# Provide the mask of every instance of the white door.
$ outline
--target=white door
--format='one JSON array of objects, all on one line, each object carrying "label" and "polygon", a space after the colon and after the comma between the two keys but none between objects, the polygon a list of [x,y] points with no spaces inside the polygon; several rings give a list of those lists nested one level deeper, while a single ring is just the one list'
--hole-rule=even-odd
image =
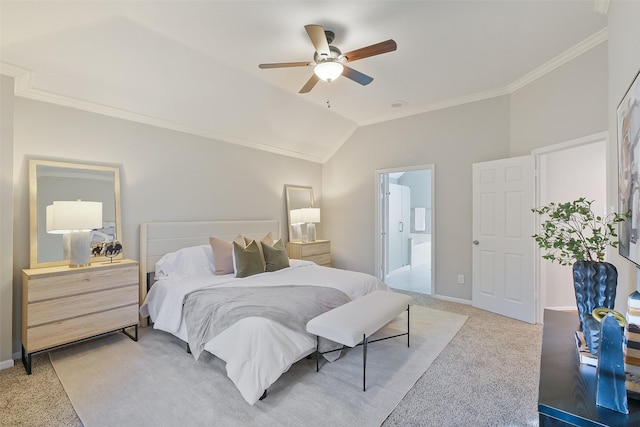
[{"label": "white door", "polygon": [[388,251],[389,272],[404,266],[403,258],[402,247],[403,238],[402,231],[402,213],[403,209],[402,204],[402,186],[391,183],[389,185],[389,193],[388,242],[389,246]]},{"label": "white door", "polygon": [[531,236],[534,232],[534,216],[530,209],[534,206],[534,156],[525,156],[473,164],[473,241],[472,304],[476,307],[530,323],[535,323],[536,293],[534,287],[534,241]]}]

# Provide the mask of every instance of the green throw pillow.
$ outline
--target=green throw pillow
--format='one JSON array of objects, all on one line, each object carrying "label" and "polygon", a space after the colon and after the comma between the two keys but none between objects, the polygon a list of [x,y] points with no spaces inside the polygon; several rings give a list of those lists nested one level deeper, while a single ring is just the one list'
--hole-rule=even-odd
[{"label": "green throw pillow", "polygon": [[257,243],[253,241],[245,247],[244,247],[235,241],[233,243],[233,254],[235,261],[236,277],[241,278],[264,272],[261,255]]},{"label": "green throw pillow", "polygon": [[281,239],[275,243],[271,246],[262,242],[261,243],[266,264],[266,272],[273,272],[290,266],[288,257],[285,246]]}]

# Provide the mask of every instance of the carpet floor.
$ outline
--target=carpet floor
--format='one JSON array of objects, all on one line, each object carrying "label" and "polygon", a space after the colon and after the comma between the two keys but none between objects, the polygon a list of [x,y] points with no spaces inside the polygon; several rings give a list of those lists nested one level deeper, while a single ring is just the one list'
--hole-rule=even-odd
[{"label": "carpet floor", "polygon": [[[379,426],[388,416],[464,324],[466,316],[415,306],[411,309],[411,347],[407,348],[405,336],[373,343],[368,347],[367,368],[367,392],[362,392],[362,346],[350,349],[336,362],[323,364],[318,374],[315,370],[315,359],[305,359],[293,365],[270,389],[266,399],[251,406],[245,402],[225,373],[224,362],[208,354],[197,362],[185,350],[184,344],[170,335],[153,329],[144,329],[137,344],[120,333],[50,353],[52,364],[80,419],[87,426],[203,426],[207,425],[226,426],[311,426],[344,425]],[[406,331],[406,313],[379,332],[378,336],[394,335]]]}]

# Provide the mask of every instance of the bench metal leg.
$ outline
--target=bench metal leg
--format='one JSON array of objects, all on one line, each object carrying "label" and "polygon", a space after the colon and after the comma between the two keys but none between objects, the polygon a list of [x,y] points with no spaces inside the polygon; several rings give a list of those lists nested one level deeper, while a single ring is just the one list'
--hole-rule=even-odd
[{"label": "bench metal leg", "polygon": [[[410,305],[407,305],[407,332],[373,340],[372,339],[371,343],[407,335],[407,347],[410,347]],[[358,345],[363,345],[363,391],[366,391],[366,369],[367,349],[369,341],[364,333],[362,342]],[[319,355],[327,353],[340,350],[341,349],[336,349],[320,353],[319,348],[319,344],[320,336],[316,335],[316,372],[319,372]]]},{"label": "bench metal leg", "polygon": [[319,347],[319,336],[316,336],[317,340],[316,349],[316,372],[319,372],[319,354],[320,356]]},{"label": "bench metal leg", "polygon": [[410,305],[408,305],[407,308],[407,346],[410,347],[410,341],[409,343],[410,337]]},{"label": "bench metal leg", "polygon": [[364,333],[363,336],[363,391],[366,391],[366,367],[367,349],[368,339]]}]

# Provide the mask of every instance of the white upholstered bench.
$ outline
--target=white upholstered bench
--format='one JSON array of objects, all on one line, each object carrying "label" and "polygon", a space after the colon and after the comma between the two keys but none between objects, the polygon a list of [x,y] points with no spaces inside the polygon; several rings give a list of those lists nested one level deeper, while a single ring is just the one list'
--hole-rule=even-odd
[{"label": "white upholstered bench", "polygon": [[[306,326],[308,332],[316,335],[317,339],[316,356],[316,369],[319,370],[319,355],[340,350],[336,349],[323,352],[319,352],[319,339],[322,337],[349,347],[353,347],[363,344],[363,391],[366,391],[366,369],[367,347],[368,343],[407,335],[407,344],[409,348],[409,329],[410,325],[409,316],[409,308],[413,301],[409,296],[391,291],[375,291],[322,314],[309,321]],[[406,310],[407,312],[407,332],[369,341],[369,337]]]}]

